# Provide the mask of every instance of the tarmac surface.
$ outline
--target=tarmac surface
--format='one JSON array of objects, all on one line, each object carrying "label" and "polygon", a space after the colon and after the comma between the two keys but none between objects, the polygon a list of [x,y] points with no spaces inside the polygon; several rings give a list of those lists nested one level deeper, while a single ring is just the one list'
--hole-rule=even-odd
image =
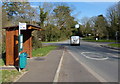
[{"label": "tarmac surface", "polygon": [[[101,48],[102,50],[101,50],[101,53],[102,51],[107,50],[105,48],[108,48],[108,47],[105,47],[107,43],[105,44],[103,43],[103,44],[100,43],[99,45],[98,43],[90,43],[89,45],[86,46],[86,44],[88,44],[87,42],[84,42],[85,45],[82,44],[82,46],[80,46],[80,48],[79,47],[72,47],[68,45],[68,43],[65,42],[60,42],[60,43],[49,43],[44,45],[58,45],[58,46],[61,46],[58,48],[52,51],[49,54],[43,57],[33,57],[34,58],[28,59],[28,62],[27,62],[27,67],[26,67],[26,70],[28,70],[27,73],[24,74],[22,77],[17,80],[17,79],[15,83],[18,83],[21,82],[24,83],[25,82],[25,83],[38,83],[38,84],[41,83],[42,84],[44,82],[45,83],[46,82],[48,84],[50,83],[51,84],[52,83],[53,84],[53,82],[55,81],[55,79],[57,79],[57,81],[56,82],[58,82],[58,84],[61,83],[62,84],[64,82],[66,84],[68,83],[69,84],[73,83],[73,84],[78,83],[79,84],[80,83],[81,84],[81,83],[86,83],[87,84],[87,83],[96,84],[97,83],[98,84],[99,80],[97,77],[95,77],[94,75],[90,73],[90,71],[87,68],[85,68],[85,66],[82,65],[81,63],[78,62],[77,60],[74,58],[79,57],[79,59],[82,59],[79,57],[79,55],[82,56],[83,59],[83,56],[80,54],[80,51],[82,51],[88,49],[89,48],[90,51],[93,49],[94,50],[95,49],[95,51],[98,50]],[[94,57],[93,54],[92,55],[90,53],[85,53],[85,52],[84,53],[82,52],[82,54],[87,55],[87,54],[89,55],[89,58],[95,58],[98,59],[98,57]],[[15,67],[2,67],[1,69],[15,69]],[[119,50],[119,49],[109,48],[109,49],[113,49],[113,51],[109,53],[112,53],[112,52],[118,52],[116,50]],[[112,59],[112,58],[117,58],[118,59],[119,57],[113,57],[111,58]],[[73,56],[70,54],[70,52],[73,53]],[[65,48],[66,45],[68,47],[68,49]],[[91,59],[86,58],[87,60],[91,60]],[[99,64],[98,63],[95,63],[93,65]],[[97,47],[97,46],[100,47],[100,48],[94,48]],[[110,60],[105,60],[105,62]],[[105,47],[103,50],[102,47]],[[88,57],[88,56],[85,56],[85,57]],[[61,60],[61,58],[64,58]],[[100,47],[102,45],[102,47]],[[76,55],[75,53],[77,53]],[[110,58],[110,56],[108,56]],[[103,61],[102,63],[104,63]],[[56,75],[58,76],[56,77]],[[89,46],[92,46],[92,47]],[[111,54],[108,54],[111,55]]]},{"label": "tarmac surface", "polygon": [[60,72],[59,81],[57,82],[99,82],[99,80],[94,77],[91,73],[89,73],[87,69],[83,67],[80,63],[75,60],[68,51],[65,51],[63,62]]},{"label": "tarmac surface", "polygon": [[64,48],[60,48],[55,50],[54,50],[50,52],[47,56],[43,57],[38,57],[30,59],[28,61],[27,67],[28,71],[25,75],[20,78],[17,82],[53,82],[56,71],[61,57],[63,52],[63,51],[62,49]]},{"label": "tarmac surface", "polygon": [[[15,82],[52,82],[50,83],[54,82],[54,81],[56,74],[58,74],[58,77],[56,82],[99,82],[95,77],[80,64],[63,48],[65,47],[61,47],[57,49],[50,52],[47,56],[43,57],[39,57],[33,58],[28,60],[28,64],[27,66],[28,72],[24,75],[18,80]],[[57,72],[58,70],[58,68],[60,61],[62,65],[60,70],[61,71]],[[62,61],[61,59],[62,55],[64,59]],[[68,74],[63,74],[66,73]]]}]

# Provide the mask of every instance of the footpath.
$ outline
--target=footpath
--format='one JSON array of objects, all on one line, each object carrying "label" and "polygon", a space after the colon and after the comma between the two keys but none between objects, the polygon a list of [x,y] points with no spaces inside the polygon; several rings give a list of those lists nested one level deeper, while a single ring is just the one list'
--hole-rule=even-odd
[{"label": "footpath", "polygon": [[30,59],[28,59],[27,69],[29,71],[25,74],[17,81],[15,82],[53,82],[56,72],[57,69],[62,55],[63,53],[63,47],[61,47],[57,49],[50,52],[47,56],[43,57],[34,57]]}]

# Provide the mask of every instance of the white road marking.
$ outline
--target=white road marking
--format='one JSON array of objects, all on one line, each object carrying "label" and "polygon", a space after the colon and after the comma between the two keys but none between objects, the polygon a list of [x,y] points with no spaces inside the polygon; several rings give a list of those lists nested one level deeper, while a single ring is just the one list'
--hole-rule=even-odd
[{"label": "white road marking", "polygon": [[98,60],[107,60],[109,58],[107,57],[99,58],[95,58],[85,55],[85,53],[90,53],[94,54],[96,52],[82,52],[81,54],[87,58],[89,59]]},{"label": "white road marking", "polygon": [[107,81],[97,73],[90,68],[85,64],[83,63],[75,56],[74,55],[73,53],[69,51],[69,52],[73,57],[76,61],[86,68],[88,71],[89,72],[101,82],[109,82]]},{"label": "white road marking", "polygon": [[57,84],[59,78],[60,70],[62,65],[64,53],[65,51],[63,49],[63,53],[59,63],[59,65],[56,72],[53,82],[53,84]]}]

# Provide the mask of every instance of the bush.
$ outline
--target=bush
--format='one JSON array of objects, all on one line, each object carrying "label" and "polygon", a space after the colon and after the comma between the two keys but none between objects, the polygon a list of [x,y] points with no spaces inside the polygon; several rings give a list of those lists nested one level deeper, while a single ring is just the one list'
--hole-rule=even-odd
[{"label": "bush", "polygon": [[95,38],[91,36],[92,37],[84,37],[83,40],[95,40]]},{"label": "bush", "polygon": [[34,37],[33,38],[32,43],[33,49],[42,48],[42,43],[38,38]]},{"label": "bush", "polygon": [[2,53],[5,53],[6,47],[5,46],[6,44],[5,39],[5,35],[2,35]]}]

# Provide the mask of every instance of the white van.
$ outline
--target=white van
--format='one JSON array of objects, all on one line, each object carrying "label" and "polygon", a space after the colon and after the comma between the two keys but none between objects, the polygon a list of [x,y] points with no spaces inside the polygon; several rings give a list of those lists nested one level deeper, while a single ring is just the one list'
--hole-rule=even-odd
[{"label": "white van", "polygon": [[78,36],[71,36],[70,39],[70,45],[80,45],[80,37]]}]

